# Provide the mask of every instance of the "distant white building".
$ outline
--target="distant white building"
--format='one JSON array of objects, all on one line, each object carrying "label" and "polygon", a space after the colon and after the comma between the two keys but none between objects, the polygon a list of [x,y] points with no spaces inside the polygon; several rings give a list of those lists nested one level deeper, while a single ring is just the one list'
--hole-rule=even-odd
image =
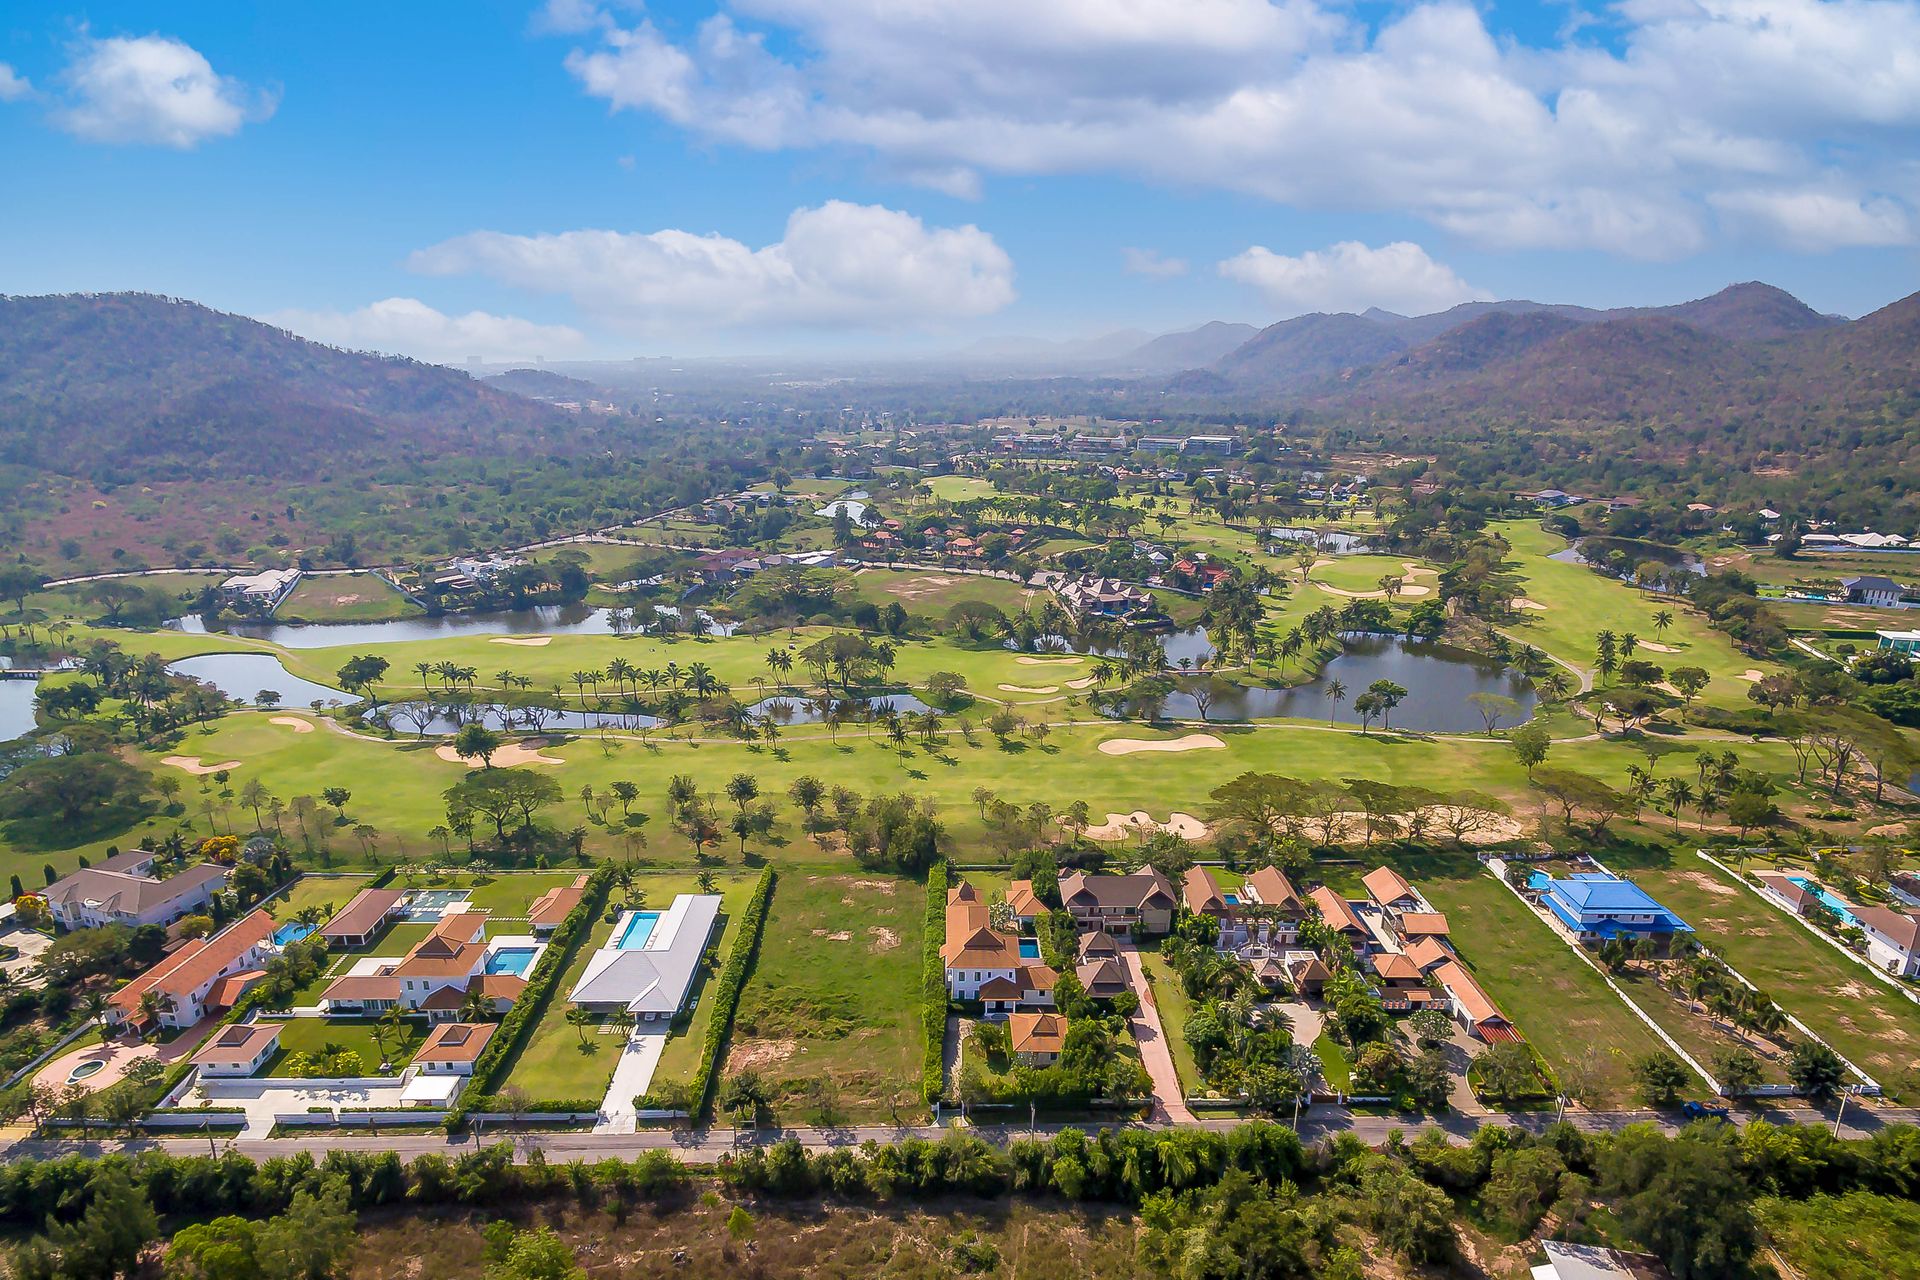
[{"label": "distant white building", "polygon": [[254,574],[231,576],[221,584],[221,593],[230,603],[262,611],[271,611],[293,590],[302,577],[301,570],[289,568],[265,570]]},{"label": "distant white building", "polygon": [[1920,977],[1920,916],[1876,907],[1855,907],[1853,913],[1861,927],[1866,943],[1868,960],[1876,967],[1897,977]]}]

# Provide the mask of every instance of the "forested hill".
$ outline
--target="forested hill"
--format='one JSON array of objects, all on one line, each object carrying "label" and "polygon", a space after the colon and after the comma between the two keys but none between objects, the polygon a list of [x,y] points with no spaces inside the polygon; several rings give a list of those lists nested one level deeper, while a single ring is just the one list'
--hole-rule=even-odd
[{"label": "forested hill", "polygon": [[0,298],[0,463],[111,482],[189,478],[302,476],[331,463],[397,461],[446,452],[544,447],[573,431],[572,421],[555,410],[480,384],[459,371],[403,359],[334,349],[252,320],[176,299],[132,293]]}]

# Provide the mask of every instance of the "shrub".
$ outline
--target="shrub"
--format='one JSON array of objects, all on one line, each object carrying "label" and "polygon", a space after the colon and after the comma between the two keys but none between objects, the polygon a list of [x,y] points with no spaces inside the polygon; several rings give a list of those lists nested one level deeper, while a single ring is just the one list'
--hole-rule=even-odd
[{"label": "shrub", "polygon": [[945,924],[945,908],[949,878],[949,867],[944,861],[929,868],[923,954],[923,1100],[931,1106],[944,1092],[944,1045],[948,1007],[948,996],[941,953]]},{"label": "shrub", "polygon": [[745,981],[754,964],[776,876],[769,866],[762,873],[747,906],[740,933],[722,971],[715,994],[715,1006],[707,1027],[696,1076],[696,1095],[689,1112],[696,1117],[704,1115],[711,1106],[721,1051],[729,1034]]}]

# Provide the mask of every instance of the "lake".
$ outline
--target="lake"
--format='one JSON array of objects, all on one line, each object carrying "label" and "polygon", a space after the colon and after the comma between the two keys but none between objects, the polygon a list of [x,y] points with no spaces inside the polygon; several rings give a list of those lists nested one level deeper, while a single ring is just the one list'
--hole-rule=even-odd
[{"label": "lake", "polygon": [[[1391,715],[1393,728],[1421,732],[1454,733],[1485,730],[1484,721],[1467,697],[1482,692],[1512,697],[1520,708],[1499,727],[1511,727],[1531,716],[1536,698],[1528,678],[1491,660],[1456,647],[1386,635],[1367,634],[1347,637],[1343,654],[1329,661],[1312,682],[1283,689],[1224,685],[1208,709],[1207,719],[1224,722],[1278,718],[1326,719],[1332,708],[1324,694],[1333,680],[1341,681],[1348,693],[1336,712],[1337,722],[1358,723],[1351,701],[1375,680],[1388,679],[1409,691]],[[1130,699],[1117,712],[1123,718],[1200,719],[1199,704],[1192,691],[1205,676],[1176,677],[1173,692],[1160,700]]]},{"label": "lake", "polygon": [[381,709],[397,734],[451,735],[468,723],[478,723],[502,732],[590,731],[604,728],[634,731],[658,727],[663,721],[645,714],[536,708],[489,703],[437,703],[413,700],[381,704]]},{"label": "lake", "polygon": [[[1281,527],[1267,530],[1264,536],[1278,542],[1315,545],[1324,552],[1334,555],[1357,554],[1367,552],[1371,548],[1365,537],[1341,531],[1326,531],[1297,527]],[[1273,548],[1274,553],[1279,553],[1280,548]]]},{"label": "lake", "polygon": [[280,705],[288,707],[306,707],[316,700],[326,703],[346,703],[356,699],[342,691],[297,677],[288,672],[278,657],[271,654],[245,653],[221,653],[185,658],[168,664],[167,669],[171,674],[196,678],[214,686],[232,700],[252,704],[260,690],[274,690],[281,695]]},{"label": "lake", "polygon": [[[808,699],[776,695],[753,705],[748,709],[757,717],[771,719],[781,725],[808,725],[822,723],[824,716],[812,708]],[[919,714],[934,709],[911,693],[889,693],[866,699],[834,699],[846,712],[845,719],[859,719],[866,708],[870,707],[876,716],[889,709],[900,715]]]},{"label": "lake", "polygon": [[[292,650],[438,640],[468,636],[515,635],[610,635],[622,633],[613,625],[612,610],[581,605],[563,605],[362,623],[290,624],[233,621],[216,632],[264,640]],[[170,621],[170,628],[193,634],[210,634],[202,619],[196,614]],[[717,623],[702,610],[712,635],[731,635],[738,625]],[[661,613],[679,617],[678,606],[654,606]]]},{"label": "lake", "polygon": [[38,681],[26,679],[0,679],[0,741],[8,741],[25,735],[35,727],[34,702]]}]

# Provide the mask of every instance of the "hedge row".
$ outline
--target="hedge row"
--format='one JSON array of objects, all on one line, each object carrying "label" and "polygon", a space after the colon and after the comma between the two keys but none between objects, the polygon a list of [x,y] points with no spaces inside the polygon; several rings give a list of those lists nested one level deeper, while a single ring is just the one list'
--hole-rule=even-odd
[{"label": "hedge row", "polygon": [[707,1025],[696,1077],[696,1095],[689,1109],[691,1117],[706,1116],[714,1096],[721,1051],[727,1041],[745,981],[755,961],[776,877],[771,866],[763,870],[743,916],[741,932],[728,956],[714,995],[715,1005]]},{"label": "hedge row", "polygon": [[940,862],[929,868],[923,950],[923,1099],[931,1107],[944,1092],[944,1046],[949,1002],[942,955],[949,876],[948,863]]},{"label": "hedge row", "polygon": [[520,1051],[554,994],[554,988],[602,910],[613,883],[613,868],[605,865],[590,876],[584,898],[557,927],[525,987],[501,1021],[492,1038],[476,1060],[473,1075],[461,1104],[451,1111],[446,1119],[449,1129],[457,1127],[474,1105],[470,1098],[495,1092],[510,1060]]}]

